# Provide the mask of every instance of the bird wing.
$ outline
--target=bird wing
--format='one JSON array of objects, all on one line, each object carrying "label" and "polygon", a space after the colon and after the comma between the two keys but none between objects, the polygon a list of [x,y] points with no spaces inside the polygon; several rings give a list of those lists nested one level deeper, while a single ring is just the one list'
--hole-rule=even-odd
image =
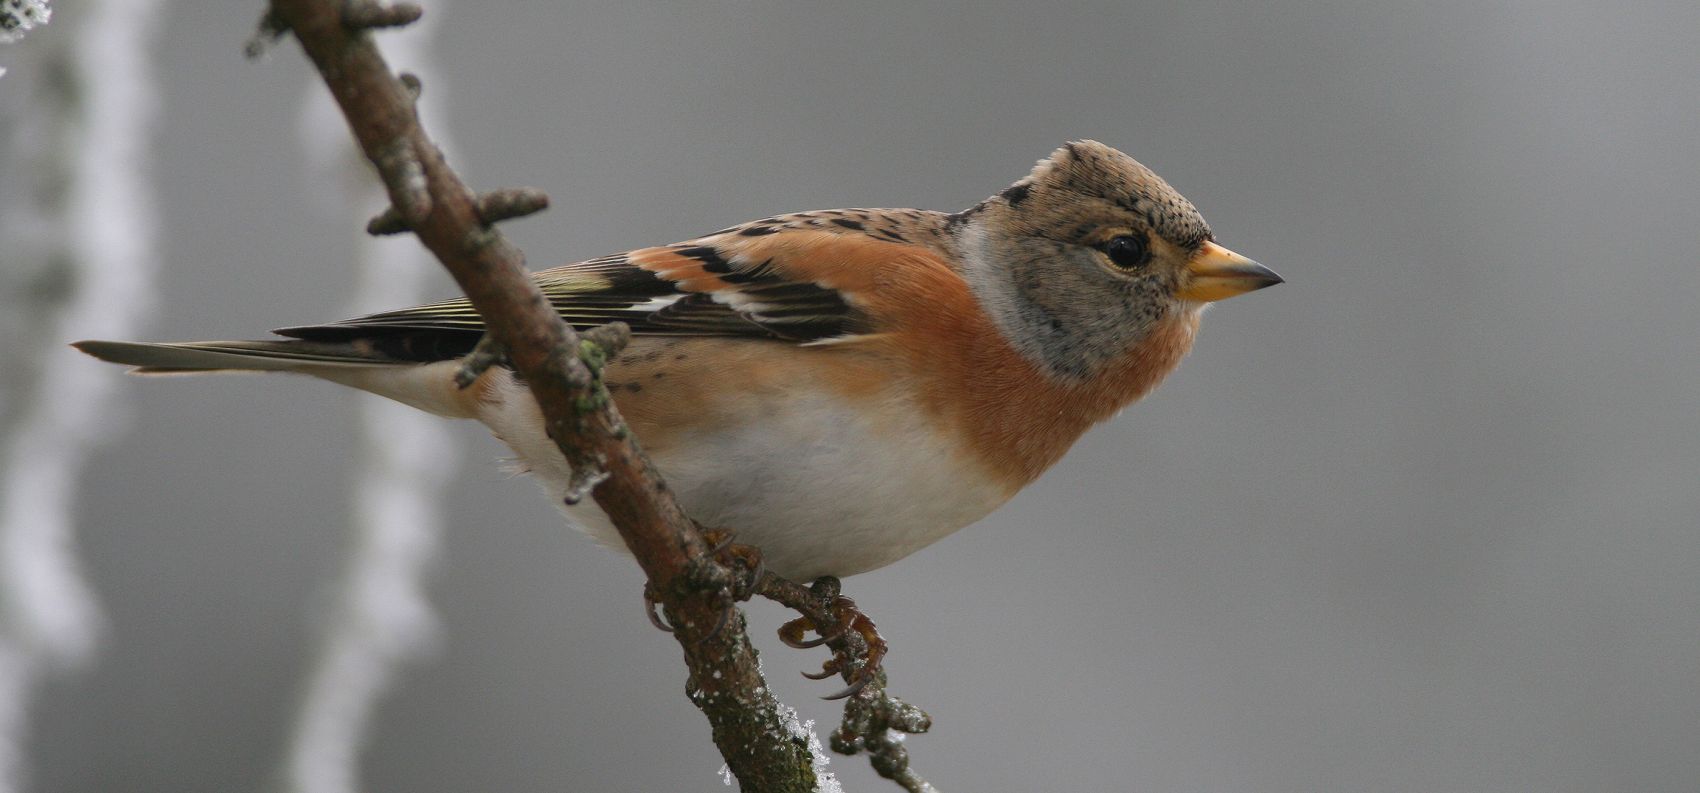
[{"label": "bird wing", "polygon": [[[877,331],[877,317],[871,316],[856,292],[869,287],[870,277],[845,277],[845,271],[872,261],[900,259],[918,244],[910,238],[935,228],[933,214],[910,210],[832,210],[766,218],[679,243],[614,254],[538,272],[533,277],[556,311],[578,330],[618,320],[627,323],[634,333],[764,337],[802,343],[837,341]],[[336,341],[401,334],[451,334],[457,337],[481,334],[485,324],[465,297],[325,324],[278,329],[280,335],[318,341]]]}]

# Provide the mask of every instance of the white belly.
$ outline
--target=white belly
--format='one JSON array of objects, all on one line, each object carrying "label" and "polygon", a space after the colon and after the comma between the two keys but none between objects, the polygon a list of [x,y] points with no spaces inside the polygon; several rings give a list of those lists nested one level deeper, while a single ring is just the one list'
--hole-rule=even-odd
[{"label": "white belly", "polygon": [[[765,405],[752,421],[708,431],[682,433],[649,453],[688,514],[706,527],[734,531],[737,541],[760,547],[770,569],[791,579],[806,581],[822,575],[848,576],[887,565],[981,518],[1008,499],[1010,493],[990,483],[904,404],[882,411],[877,423],[831,397],[816,392]],[[560,504],[567,479],[566,462],[542,431],[537,406],[526,389],[509,381],[499,385],[503,398],[491,401],[478,418],[507,443]],[[564,509],[574,524],[611,548],[625,548],[604,513],[590,501]]]}]

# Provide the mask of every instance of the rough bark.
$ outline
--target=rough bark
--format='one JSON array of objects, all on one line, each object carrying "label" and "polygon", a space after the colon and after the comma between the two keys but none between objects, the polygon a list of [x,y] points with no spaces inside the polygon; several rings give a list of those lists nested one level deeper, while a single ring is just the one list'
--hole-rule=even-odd
[{"label": "rough bark", "polygon": [[291,31],[324,78],[362,149],[383,176],[395,214],[439,258],[487,322],[486,353],[503,352],[541,404],[548,432],[579,475],[580,483],[610,517],[646,574],[651,589],[674,625],[691,674],[687,692],[709,719],[717,746],[745,790],[805,791],[817,788],[806,741],[793,734],[760,674],[741,612],[735,611],[725,594],[730,574],[710,557],[708,546],[636,444],[601,384],[600,368],[623,339],[619,331],[583,339],[562,322],[527,275],[521,252],[490,226],[480,209],[490,207],[462,183],[418,124],[409,83],[393,75],[373,43],[369,28],[402,24],[417,16],[417,8],[330,0],[275,0],[264,24],[274,32]]}]

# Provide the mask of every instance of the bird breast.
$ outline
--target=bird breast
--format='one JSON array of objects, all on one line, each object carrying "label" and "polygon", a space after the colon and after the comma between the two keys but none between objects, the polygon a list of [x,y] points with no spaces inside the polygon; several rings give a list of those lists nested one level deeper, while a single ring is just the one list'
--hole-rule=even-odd
[{"label": "bird breast", "polygon": [[[769,568],[789,578],[806,581],[822,575],[846,576],[887,565],[981,518],[1008,499],[1014,490],[987,472],[954,436],[941,431],[887,367],[872,356],[753,341],[641,338],[607,371],[606,383],[636,435],[688,514],[705,527],[733,531],[738,541],[761,548]],[[560,504],[568,478],[565,460],[544,433],[539,411],[526,386],[501,371],[484,389],[478,418],[503,440]],[[577,526],[611,548],[624,546],[605,514],[589,501],[564,509]]]}]

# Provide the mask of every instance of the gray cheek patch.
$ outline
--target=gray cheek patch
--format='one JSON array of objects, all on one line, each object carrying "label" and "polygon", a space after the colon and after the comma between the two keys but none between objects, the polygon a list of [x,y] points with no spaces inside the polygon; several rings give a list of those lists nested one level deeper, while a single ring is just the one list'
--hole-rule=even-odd
[{"label": "gray cheek patch", "polygon": [[[1166,292],[1159,278],[1122,279],[1105,272],[1090,250],[1049,240],[1028,238],[991,245],[976,245],[971,259],[970,283],[1007,341],[1022,355],[1062,382],[1085,381],[1148,334],[1152,326],[1166,314]],[[995,249],[999,256],[983,256]]]}]

